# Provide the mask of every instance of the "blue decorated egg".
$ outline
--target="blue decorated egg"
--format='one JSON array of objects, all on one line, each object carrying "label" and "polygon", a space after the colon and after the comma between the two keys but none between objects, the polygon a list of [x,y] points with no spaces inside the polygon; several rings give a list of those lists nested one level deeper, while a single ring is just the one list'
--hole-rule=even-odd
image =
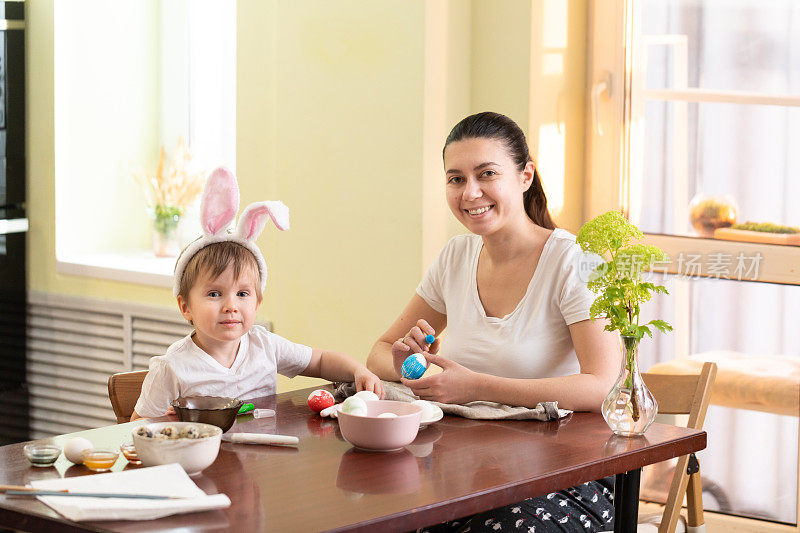
[{"label": "blue decorated egg", "polygon": [[427,368],[427,361],[421,353],[415,353],[406,358],[401,367],[401,375],[407,379],[419,379],[425,372]]}]

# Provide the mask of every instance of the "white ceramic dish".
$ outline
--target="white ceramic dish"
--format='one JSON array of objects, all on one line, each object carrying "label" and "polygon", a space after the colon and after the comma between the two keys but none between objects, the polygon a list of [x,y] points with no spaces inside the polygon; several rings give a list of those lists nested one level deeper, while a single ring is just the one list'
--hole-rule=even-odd
[{"label": "white ceramic dish", "polygon": [[189,475],[197,474],[212,464],[218,455],[222,432],[219,427],[208,424],[189,422],[160,422],[143,425],[155,433],[168,426],[174,427],[179,431],[188,426],[195,426],[203,437],[195,439],[163,439],[136,435],[139,425],[132,432],[133,441],[139,460],[146,466],[154,466],[172,463],[179,463]]},{"label": "white ceramic dish", "polygon": [[441,408],[435,405],[432,406],[436,409],[436,413],[433,416],[426,419],[422,419],[420,423],[420,430],[426,427],[430,424],[440,421],[443,417],[443,412]]}]

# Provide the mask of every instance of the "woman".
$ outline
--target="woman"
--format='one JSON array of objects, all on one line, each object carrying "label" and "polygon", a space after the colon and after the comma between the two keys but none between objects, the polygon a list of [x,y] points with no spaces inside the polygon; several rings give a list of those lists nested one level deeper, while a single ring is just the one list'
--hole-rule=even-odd
[{"label": "woman", "polygon": [[[451,238],[419,285],[414,296],[389,330],[374,344],[366,366],[384,380],[399,380],[421,398],[450,404],[482,400],[534,408],[539,402],[556,400],[561,408],[579,411],[598,411],[617,374],[620,354],[618,336],[603,330],[604,323],[589,321],[589,307],[595,297],[577,275],[582,255],[573,235],[555,227],[551,219],[541,181],[529,153],[525,136],[516,123],[504,115],[487,112],[466,117],[453,128],[443,150],[447,203],[456,218],[472,233]],[[465,525],[473,531],[515,528],[515,524],[530,526],[555,526],[556,530],[585,531],[608,528],[613,512],[609,487],[602,480],[478,515]],[[401,379],[399,369],[405,357],[422,351],[430,363],[441,367],[443,372],[416,380]],[[439,339],[429,346],[425,341],[426,335],[439,335],[449,323],[447,338],[439,356]],[[596,501],[587,508],[587,499]]]}]

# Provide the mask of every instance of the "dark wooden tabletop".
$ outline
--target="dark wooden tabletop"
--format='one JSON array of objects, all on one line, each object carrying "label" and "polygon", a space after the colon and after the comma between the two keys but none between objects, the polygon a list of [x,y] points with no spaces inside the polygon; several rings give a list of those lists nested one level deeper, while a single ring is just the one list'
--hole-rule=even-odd
[{"label": "dark wooden tabletop", "polygon": [[[73,531],[133,531],[180,528],[184,531],[234,530],[239,531],[407,531],[511,503],[703,449],[706,445],[706,432],[653,423],[645,437],[627,438],[614,436],[599,414],[575,413],[559,421],[478,421],[448,416],[421,431],[412,445],[395,453],[369,453],[356,450],[342,438],[337,421],[318,417],[305,406],[310,388],[252,401],[259,408],[275,408],[277,417],[257,420],[250,415],[240,416],[231,432],[258,432],[299,436],[299,447],[289,448],[223,443],[216,462],[193,479],[207,494],[225,492],[233,503],[227,510],[178,515],[148,522],[107,521],[77,524],[66,520],[33,498],[0,495],[0,524],[24,530]],[[0,484],[23,484],[37,479],[93,475],[87,468],[69,463],[63,454],[52,468],[33,468],[23,456],[22,443],[0,447]],[[61,443],[78,434],[89,439],[96,446],[117,447],[140,422],[132,422],[43,440]],[[121,455],[113,471],[133,468]]]}]

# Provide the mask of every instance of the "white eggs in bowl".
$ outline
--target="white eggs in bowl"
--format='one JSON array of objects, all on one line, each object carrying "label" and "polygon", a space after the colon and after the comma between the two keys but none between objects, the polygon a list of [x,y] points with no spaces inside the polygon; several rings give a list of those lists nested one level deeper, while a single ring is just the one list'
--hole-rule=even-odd
[{"label": "white eggs in bowl", "polygon": [[[421,406],[399,401],[378,400],[366,402],[366,413],[359,409],[349,412],[344,409],[338,414],[339,426],[343,437],[357,448],[370,451],[395,451],[412,442],[418,433],[422,412]],[[388,417],[383,415],[391,413]],[[351,396],[348,400],[355,398]]]},{"label": "white eggs in bowl", "polygon": [[360,398],[366,402],[371,401],[376,401],[380,399],[377,394],[371,391],[364,390],[357,392],[354,396]]}]

